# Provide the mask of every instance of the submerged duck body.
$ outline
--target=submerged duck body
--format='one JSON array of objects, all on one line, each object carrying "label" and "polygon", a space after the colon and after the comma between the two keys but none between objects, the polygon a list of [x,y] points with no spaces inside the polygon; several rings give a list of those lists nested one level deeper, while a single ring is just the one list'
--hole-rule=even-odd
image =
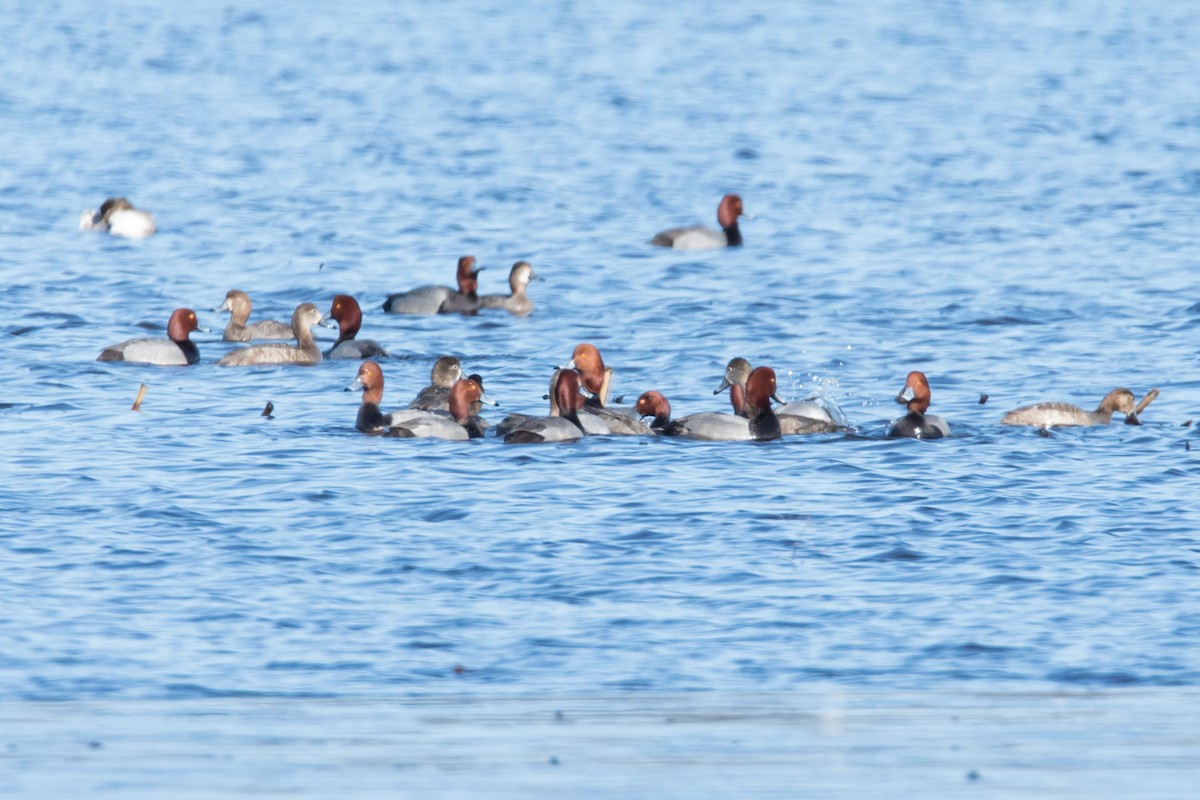
[{"label": "submerged duck body", "polygon": [[481,269],[475,269],[476,259],[472,256],[464,256],[459,259],[456,274],[457,290],[447,286],[427,286],[400,293],[390,295],[381,307],[386,313],[420,315],[434,315],[442,313],[472,313],[480,306],[477,291],[478,282],[477,277]]},{"label": "submerged duck body", "polygon": [[318,308],[313,303],[303,303],[296,308],[292,316],[292,330],[297,344],[277,343],[255,345],[230,351],[217,362],[217,366],[296,365],[313,365],[322,362],[322,355],[313,338],[311,327],[317,325],[331,327],[331,323],[326,322]]},{"label": "submerged duck body", "polygon": [[685,227],[666,230],[658,233],[650,240],[650,244],[676,249],[693,250],[740,246],[743,242],[737,219],[744,214],[741,197],[735,194],[727,194],[722,199],[718,207],[717,217],[722,230],[715,230],[702,226]]},{"label": "submerged duck body", "polygon": [[167,338],[141,338],[128,340],[105,348],[95,360],[103,362],[125,362],[164,366],[187,366],[199,362],[198,346],[188,338],[191,331],[200,330],[195,313],[191,309],[179,308],[172,313],[167,326]]},{"label": "submerged duck body", "polygon": [[223,333],[223,341],[246,342],[263,339],[291,339],[294,335],[292,326],[276,320],[262,320],[248,325],[248,321],[252,308],[252,302],[246,292],[235,289],[228,291],[222,305],[211,310],[215,312],[230,311],[230,319]]},{"label": "submerged duck body", "polygon": [[527,261],[518,261],[512,267],[509,278],[510,288],[510,295],[484,295],[479,297],[479,308],[494,309],[503,309],[516,316],[526,316],[533,312],[534,305],[527,293],[527,287],[530,282],[537,279],[532,267]]},{"label": "submerged duck body", "polygon": [[339,336],[332,348],[325,354],[328,359],[358,359],[387,357],[388,354],[383,347],[373,340],[355,338],[361,327],[362,319],[361,309],[355,298],[349,295],[339,294],[333,298],[330,310],[327,316],[337,322],[339,330]]},{"label": "submerged duck body", "polygon": [[895,398],[898,403],[906,404],[908,411],[907,415],[893,422],[889,430],[888,437],[895,438],[939,439],[950,435],[950,426],[942,417],[926,414],[932,397],[928,381],[923,372],[913,371],[907,375],[905,386]]},{"label": "submerged duck body", "polygon": [[999,420],[1001,424],[1019,426],[1052,427],[1108,425],[1115,411],[1125,415],[1126,421],[1132,424],[1138,424],[1135,398],[1130,390],[1122,387],[1110,391],[1103,399],[1095,411],[1087,411],[1076,405],[1064,402],[1045,402],[1022,407],[1008,412]]}]

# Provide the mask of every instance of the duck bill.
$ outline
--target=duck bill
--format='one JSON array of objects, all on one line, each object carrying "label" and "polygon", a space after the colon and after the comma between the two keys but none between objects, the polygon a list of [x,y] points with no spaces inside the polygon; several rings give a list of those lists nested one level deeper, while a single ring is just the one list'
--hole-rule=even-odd
[{"label": "duck bill", "polygon": [[363,386],[361,378],[357,378],[349,385],[344,388],[344,391],[348,392],[353,391],[357,391],[362,390]]},{"label": "duck bill", "polygon": [[723,378],[721,383],[713,392],[714,395],[720,394],[723,391],[727,389],[732,385],[727,377]]},{"label": "duck bill", "polygon": [[1136,411],[1133,411],[1126,415],[1125,420],[1125,425],[1136,425],[1140,426],[1142,423]]},{"label": "duck bill", "polygon": [[915,398],[915,394],[913,388],[907,385],[895,398],[895,402],[902,405],[906,405]]},{"label": "duck bill", "polygon": [[497,406],[501,405],[496,401],[492,399],[485,394],[481,394],[479,398],[479,402],[488,405],[493,406]]}]

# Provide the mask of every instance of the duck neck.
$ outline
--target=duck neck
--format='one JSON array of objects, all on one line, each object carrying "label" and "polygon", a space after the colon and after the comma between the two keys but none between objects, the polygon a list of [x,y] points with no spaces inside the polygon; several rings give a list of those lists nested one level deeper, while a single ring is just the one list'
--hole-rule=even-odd
[{"label": "duck neck", "polygon": [[731,226],[722,226],[727,239],[727,246],[741,246],[743,241],[738,222],[735,220]]},{"label": "duck neck", "polygon": [[361,313],[348,313],[338,320],[339,334],[338,338],[335,343],[335,347],[343,342],[353,340],[360,329],[361,325]]},{"label": "duck neck", "polygon": [[293,332],[298,344],[299,349],[306,350],[317,350],[311,329],[306,325],[301,323],[293,327]]},{"label": "duck neck", "polygon": [[361,431],[369,432],[388,427],[391,417],[382,413],[377,402],[364,400],[359,409],[356,421],[356,428]]},{"label": "duck neck", "polygon": [[781,435],[781,427],[777,415],[769,406],[757,411],[751,419],[750,428],[753,438],[757,440],[769,440],[777,438]]},{"label": "duck neck", "polygon": [[745,401],[745,387],[740,384],[730,384],[730,401],[735,415],[742,416],[748,416]]},{"label": "duck neck", "polygon": [[183,353],[189,365],[198,363],[200,357],[197,345],[189,339],[185,337],[182,341],[176,341],[177,345]]}]

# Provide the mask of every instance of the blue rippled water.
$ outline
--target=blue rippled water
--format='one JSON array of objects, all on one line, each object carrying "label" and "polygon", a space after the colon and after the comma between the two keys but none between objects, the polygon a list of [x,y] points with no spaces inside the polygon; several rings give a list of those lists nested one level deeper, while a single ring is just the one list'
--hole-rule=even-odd
[{"label": "blue rippled water", "polygon": [[[0,473],[0,700],[28,715],[99,702],[133,731],[203,701],[300,701],[312,718],[337,716],[325,703],[489,699],[704,697],[761,708],[828,693],[1147,692],[1151,710],[1176,711],[1173,689],[1200,684],[1200,469],[1196,215],[1200,201],[1199,13],[1185,3],[1088,2],[689,4],[690,13],[668,13],[652,4],[363,3],[346,7],[63,2],[17,4],[3,20],[8,55],[0,61],[0,275]],[[677,413],[725,409],[713,391],[732,355],[775,367],[786,399],[817,393],[841,404],[854,431],[754,445],[601,438],[548,448],[376,439],[355,432],[354,362],[255,370],[217,369],[224,314],[207,313],[235,286],[252,294],[256,317],[286,318],[297,303],[353,293],[366,309],[362,335],[387,345],[385,405],[407,403],[440,353],[457,353],[507,411],[541,412],[549,369],[583,340],[599,345],[627,402],[651,387],[668,393]],[[402,318],[378,310],[388,293],[451,280],[456,258],[471,252],[483,266],[481,292],[504,292],[509,264],[527,258],[540,274],[533,316]],[[1037,432],[998,426],[1003,410],[1050,398],[1092,406],[1114,386],[1163,392],[1135,426]],[[176,370],[94,362],[102,346],[161,329],[175,306],[199,310],[201,364]],[[744,248],[680,254],[645,244],[659,228],[714,220],[717,199],[731,190],[745,198]],[[908,370],[925,370],[955,436],[939,442],[882,439]],[[159,234],[139,244],[76,230],[80,213],[113,194],[155,211]],[[57,760],[18,761],[17,789],[52,796]],[[153,787],[99,781],[83,794],[132,797]],[[1197,755],[1196,736],[1161,745],[1164,761]],[[699,797],[720,785],[683,779],[680,796]],[[828,797],[855,782],[826,774]],[[1159,787],[1167,797],[1184,784],[1174,772]],[[149,388],[140,412],[129,410],[141,382]]]}]

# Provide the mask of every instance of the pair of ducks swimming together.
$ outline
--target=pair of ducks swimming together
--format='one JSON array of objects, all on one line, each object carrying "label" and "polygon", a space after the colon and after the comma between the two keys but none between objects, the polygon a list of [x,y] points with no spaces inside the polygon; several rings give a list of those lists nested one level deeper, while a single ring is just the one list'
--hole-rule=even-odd
[{"label": "pair of ducks swimming together", "polygon": [[[650,241],[652,245],[691,250],[739,246],[743,242],[737,219],[744,215],[741,197],[735,194],[727,194],[719,202],[717,215],[721,230],[698,226],[669,229],[656,234]],[[131,239],[143,239],[156,233],[156,224],[152,213],[134,207],[125,197],[105,199],[98,210],[84,212],[79,225],[81,230],[96,230]],[[396,299],[397,310],[390,313],[434,314],[471,311],[470,304],[476,290],[474,282],[479,270],[471,272],[472,258],[465,285],[463,279],[464,266],[460,259],[459,289],[448,294],[438,291],[449,287],[428,287],[389,297],[384,310]],[[516,266],[527,262],[517,262],[510,277],[510,285],[517,272]],[[451,306],[467,305],[467,307],[441,309],[447,302]],[[406,308],[417,308],[433,310],[402,310]],[[519,306],[518,301],[509,301],[510,305]],[[498,304],[501,296],[492,296]],[[502,307],[484,305],[476,307]]]},{"label": "pair of ducks swimming together", "polygon": [[[510,415],[495,428],[506,443],[566,442],[597,434],[656,434],[712,441],[767,441],[789,434],[807,434],[845,430],[847,426],[839,410],[811,400],[786,404],[776,395],[776,375],[769,366],[752,367],[745,359],[734,358],[727,366],[723,380],[713,394],[729,389],[734,414],[705,412],[673,420],[669,400],[659,391],[647,391],[639,397],[633,409],[609,407],[606,402],[612,375],[594,344],[577,345],[568,365],[555,370],[550,382],[550,412],[548,416]],[[456,358],[444,357],[433,366],[432,383],[405,412],[381,413],[383,374],[378,364],[365,361],[350,389],[364,390],[356,427],[367,433],[409,437],[428,436],[459,439],[483,437],[488,424],[477,415],[483,398],[482,381],[476,374],[464,380]],[[1067,403],[1044,403],[1015,409],[1001,419],[1002,424],[1040,427],[1108,424],[1115,410],[1126,414],[1128,421],[1135,422],[1138,410],[1128,389],[1111,391],[1093,413]],[[908,413],[890,425],[888,437],[936,439],[950,435],[949,425],[943,418],[927,413],[931,397],[928,381],[922,372],[911,372],[896,400],[906,405]],[[440,386],[447,402],[413,415],[422,396]],[[1156,389],[1143,401],[1142,408],[1158,394]],[[442,364],[449,358],[457,373]]]},{"label": "pair of ducks swimming together", "polygon": [[534,305],[527,292],[528,283],[540,279],[527,261],[517,261],[511,268],[509,278],[510,294],[478,295],[478,274],[484,268],[476,266],[475,256],[463,256],[458,261],[456,275],[457,289],[446,286],[424,286],[406,292],[391,294],[381,306],[385,313],[419,315],[429,315],[455,313],[473,315],[484,309],[501,309],[517,316],[526,316],[533,312]]},{"label": "pair of ducks swimming together", "polygon": [[[222,305],[212,311],[229,311],[231,316],[223,337],[225,341],[244,342],[265,339],[295,339],[295,344],[279,342],[255,345],[230,351],[216,363],[221,366],[279,365],[283,364],[312,365],[327,359],[354,359],[388,357],[386,350],[373,340],[356,338],[362,323],[361,307],[351,295],[335,295],[329,313],[324,316],[313,302],[300,304],[293,313],[290,326],[271,319],[247,324],[252,304],[247,294],[239,290],[229,290]],[[199,327],[195,312],[186,307],[173,311],[167,326],[167,338],[155,337],[133,339],[105,348],[96,360],[113,362],[120,361],[165,366],[184,366],[198,363],[200,356],[196,344],[190,340],[190,332],[207,330]],[[335,319],[340,335],[328,351],[322,353],[311,332],[314,326],[332,327]]]}]

